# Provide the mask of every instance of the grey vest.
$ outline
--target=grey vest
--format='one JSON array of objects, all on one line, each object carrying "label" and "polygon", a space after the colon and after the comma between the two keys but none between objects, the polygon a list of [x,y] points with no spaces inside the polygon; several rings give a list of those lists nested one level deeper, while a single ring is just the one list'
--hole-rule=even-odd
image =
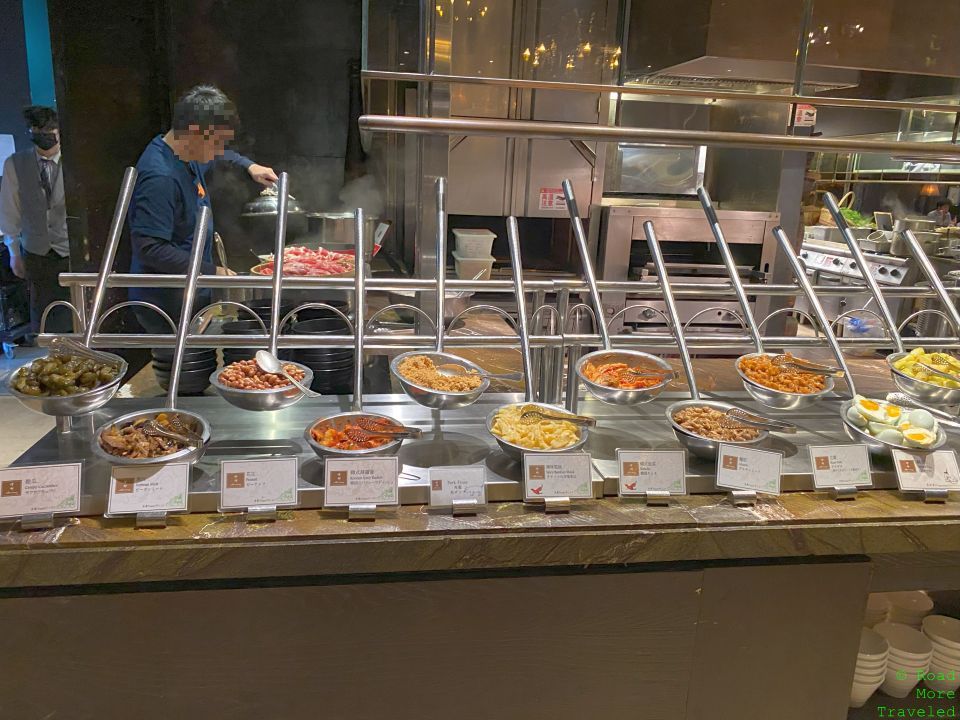
[{"label": "grey vest", "polygon": [[52,248],[62,256],[69,256],[69,245],[66,229],[66,214],[62,172],[57,174],[49,206],[40,181],[39,161],[36,151],[32,148],[13,154],[12,159],[18,183],[21,214],[21,245],[28,252],[39,255],[46,255]]}]

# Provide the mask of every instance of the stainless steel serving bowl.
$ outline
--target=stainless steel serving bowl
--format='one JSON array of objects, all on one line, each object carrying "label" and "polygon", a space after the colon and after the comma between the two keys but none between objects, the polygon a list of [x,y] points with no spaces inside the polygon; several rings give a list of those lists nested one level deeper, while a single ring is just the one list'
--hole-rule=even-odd
[{"label": "stainless steel serving bowl", "polygon": [[[94,454],[112,464],[121,465],[150,465],[174,462],[194,463],[202,457],[211,438],[211,427],[203,417],[195,413],[178,409],[156,408],[130,413],[116,418],[99,427],[94,434],[91,444]],[[114,455],[104,450],[100,443],[101,434],[113,426],[126,426],[140,419],[156,417],[160,413],[179,415],[185,423],[189,423],[201,435],[201,441],[198,447],[187,447],[174,453],[156,458],[135,459]]]},{"label": "stainless steel serving bowl", "polygon": [[573,452],[582,448],[588,439],[589,431],[587,427],[578,427],[579,440],[568,447],[557,449],[541,449],[527,448],[509,442],[493,432],[493,425],[495,417],[500,410],[511,407],[533,405],[555,413],[570,414],[566,409],[552,405],[536,402],[519,402],[498,407],[489,413],[486,420],[486,426],[488,431],[497,442],[503,452],[510,457],[521,462],[524,452],[546,453],[557,452]]},{"label": "stainless steel serving bowl", "polygon": [[936,439],[931,447],[921,448],[890,443],[879,440],[868,433],[852,424],[847,417],[847,412],[853,406],[854,400],[847,400],[841,406],[841,418],[845,432],[852,441],[865,444],[871,453],[878,455],[889,455],[891,449],[897,449],[913,453],[924,453],[931,452],[941,447],[946,441],[946,436],[942,427],[938,427]]},{"label": "stainless steel serving bowl", "polygon": [[765,386],[749,378],[740,368],[741,361],[764,355],[773,356],[773,353],[751,353],[739,357],[735,363],[735,368],[741,379],[745,389],[750,396],[761,404],[775,409],[792,410],[804,408],[816,402],[833,391],[835,385],[833,377],[825,377],[825,386],[822,391],[815,393],[794,393],[776,390]]},{"label": "stainless steel serving bowl", "polygon": [[647,353],[629,350],[600,350],[582,356],[576,365],[576,372],[580,380],[593,396],[605,403],[619,405],[634,405],[646,403],[657,397],[673,378],[668,378],[657,385],[641,389],[624,389],[605,386],[587,379],[583,372],[587,363],[602,364],[623,362],[630,366],[651,366],[672,372],[672,367],[667,361]]},{"label": "stainless steel serving bowl", "polygon": [[[222,384],[219,380],[219,376],[224,368],[214,370],[210,377],[210,382],[218,394],[230,403],[243,409],[255,411],[274,411],[283,409],[297,403],[306,395],[293,384],[282,387],[263,390],[247,390],[230,387]],[[302,364],[290,361],[282,361],[284,365],[293,365],[304,371],[304,376],[300,383],[309,388],[313,380],[313,371]]]},{"label": "stainless steel serving bowl", "polygon": [[908,352],[897,352],[887,356],[886,360],[891,372],[891,376],[895,384],[901,391],[922,403],[930,405],[949,405],[960,404],[960,389],[953,389],[942,387],[938,385],[911,377],[894,367],[894,363],[906,356]]},{"label": "stainless steel serving bowl", "polygon": [[431,359],[435,364],[452,363],[464,366],[468,371],[483,372],[482,368],[471,362],[452,354],[436,352],[411,351],[399,355],[393,359],[390,365],[391,371],[398,381],[406,394],[417,403],[426,407],[434,409],[455,409],[465,407],[476,402],[489,387],[489,379],[483,378],[480,385],[474,390],[459,392],[435,390],[415,383],[404,376],[399,369],[399,364],[406,358],[416,356],[425,356]]},{"label": "stainless steel serving bowl", "polygon": [[354,418],[363,417],[370,417],[388,420],[393,423],[400,424],[395,418],[376,413],[351,411],[337,414],[316,420],[307,427],[304,432],[304,437],[307,443],[319,457],[362,457],[395,455],[399,450],[403,440],[397,439],[375,448],[352,450],[344,450],[323,446],[312,437],[312,430],[318,427],[331,425],[336,429],[340,430]]},{"label": "stainless steel serving bowl", "polygon": [[110,401],[116,394],[128,369],[128,363],[119,356],[109,353],[102,353],[113,359],[118,368],[118,375],[110,382],[87,391],[66,396],[32,396],[17,391],[13,386],[14,379],[19,370],[12,372],[7,382],[8,392],[29,409],[49,416],[75,416],[87,414],[100,408]]},{"label": "stainless steel serving bowl", "polygon": [[756,439],[749,441],[719,441],[696,435],[684,428],[674,420],[674,414],[688,407],[699,407],[706,406],[722,412],[737,407],[727,403],[716,401],[696,399],[679,401],[668,406],[666,410],[666,416],[675,433],[678,440],[685,448],[698,457],[709,460],[716,460],[719,443],[751,447],[759,445],[767,439],[769,432],[763,429],[758,429],[759,434]]}]

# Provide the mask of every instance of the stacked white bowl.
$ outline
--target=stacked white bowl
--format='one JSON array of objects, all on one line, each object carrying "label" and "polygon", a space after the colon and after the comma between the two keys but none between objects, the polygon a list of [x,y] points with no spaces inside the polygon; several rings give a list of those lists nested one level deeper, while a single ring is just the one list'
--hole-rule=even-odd
[{"label": "stacked white bowl", "polygon": [[900,623],[885,622],[875,626],[874,631],[885,638],[889,644],[889,651],[885,675],[881,688],[884,693],[892,697],[905,698],[917,684],[922,676],[928,672],[932,658],[933,646],[929,638],[918,630]]},{"label": "stacked white bowl", "polygon": [[884,681],[888,659],[889,644],[885,638],[876,632],[864,627],[861,631],[860,644],[850,698],[850,707],[860,708]]},{"label": "stacked white bowl", "polygon": [[888,622],[904,624],[919,630],[924,617],[931,613],[933,609],[933,602],[924,591],[908,591],[906,592],[894,592],[885,594],[890,603],[890,608],[887,618]]},{"label": "stacked white bowl", "polygon": [[878,623],[886,621],[890,608],[890,602],[886,593],[872,593],[868,595],[867,604],[863,621],[863,627],[872,628]]},{"label": "stacked white bowl", "polygon": [[929,673],[924,682],[930,689],[948,692],[957,690],[960,686],[960,619],[938,615],[929,615],[922,621],[923,634],[932,642],[933,650]]}]

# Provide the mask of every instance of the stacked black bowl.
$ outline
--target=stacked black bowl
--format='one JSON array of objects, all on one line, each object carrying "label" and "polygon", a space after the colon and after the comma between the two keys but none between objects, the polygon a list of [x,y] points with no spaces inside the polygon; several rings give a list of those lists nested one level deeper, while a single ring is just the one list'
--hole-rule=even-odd
[{"label": "stacked black bowl", "polygon": [[353,348],[332,348],[323,346],[323,335],[349,334],[349,330],[342,318],[325,309],[311,309],[298,314],[298,318],[306,315],[312,319],[301,319],[293,325],[292,333],[299,335],[318,335],[317,342],[313,347],[294,349],[292,359],[310,368],[314,374],[311,390],[328,394],[347,394],[352,392],[354,353]]},{"label": "stacked black bowl", "polygon": [[[200,348],[186,348],[181,366],[180,379],[178,394],[193,395],[203,393],[209,385],[209,376],[217,366],[216,349]],[[160,387],[165,391],[169,389],[173,356],[173,349],[152,349],[153,369]]]},{"label": "stacked black bowl", "polygon": [[[241,313],[236,320],[223,323],[222,328],[222,334],[228,334],[255,335],[262,334],[263,330],[258,322],[249,318],[249,314]],[[267,298],[252,299],[246,304],[263,322],[269,332],[271,322],[271,300]],[[251,348],[224,348],[223,353],[223,362],[225,366],[238,361],[253,359],[255,354],[256,350]],[[295,306],[291,304],[281,305],[280,316],[281,321]],[[289,359],[290,351],[281,351],[277,354],[282,359]],[[284,333],[290,332],[291,322],[280,330]]]}]

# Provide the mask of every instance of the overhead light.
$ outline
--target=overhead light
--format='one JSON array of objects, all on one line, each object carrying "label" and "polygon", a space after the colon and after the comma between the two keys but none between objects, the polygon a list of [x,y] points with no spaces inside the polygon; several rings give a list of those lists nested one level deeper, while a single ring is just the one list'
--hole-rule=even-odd
[{"label": "overhead light", "polygon": [[931,197],[935,197],[940,195],[939,187],[937,184],[929,183],[925,184],[921,187],[920,194],[922,196]]},{"label": "overhead light", "polygon": [[539,53],[542,53],[546,51],[546,47],[545,47],[544,43],[541,42],[536,48]]},{"label": "overhead light", "polygon": [[529,61],[529,60],[531,56],[531,52],[529,48],[527,48],[523,51],[522,56],[524,60],[525,61]]}]

